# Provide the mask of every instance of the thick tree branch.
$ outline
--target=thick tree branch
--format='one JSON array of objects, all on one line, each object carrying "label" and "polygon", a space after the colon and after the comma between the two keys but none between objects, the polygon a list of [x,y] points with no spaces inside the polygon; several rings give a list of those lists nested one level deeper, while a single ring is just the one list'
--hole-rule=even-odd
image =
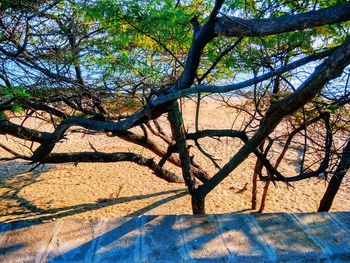
[{"label": "thick tree branch", "polygon": [[206,129],[208,130],[203,130],[193,133],[188,133],[187,135],[187,139],[191,140],[195,140],[206,137],[226,137],[239,138],[243,141],[247,141],[249,139],[248,138],[245,132],[241,131],[231,130],[230,129],[224,130],[226,129],[220,130],[214,130]]},{"label": "thick tree branch", "polygon": [[176,84],[175,89],[180,90],[187,89],[193,84],[200,61],[201,56],[205,47],[210,41],[216,37],[216,35],[214,32],[214,27],[215,19],[224,1],[225,0],[216,0],[215,5],[210,15],[207,23],[201,27],[200,26],[195,16],[191,21],[194,28],[194,32],[191,46],[186,61],[184,70]]},{"label": "thick tree branch", "polygon": [[155,163],[153,159],[149,159],[145,158],[138,154],[127,152],[108,153],[98,152],[80,152],[78,153],[52,153],[45,159],[43,163],[66,163],[93,162],[119,162],[126,161],[133,162],[139,165],[145,166],[152,170],[156,176],[165,180],[169,182],[176,182],[178,183],[183,182],[183,179],[179,176],[161,167]]},{"label": "thick tree branch", "polygon": [[196,186],[196,181],[190,169],[191,165],[188,147],[187,145],[185,129],[183,123],[182,114],[179,109],[179,106],[177,102],[173,102],[172,107],[168,114],[168,118],[171,125],[172,135],[176,142],[180,158],[183,177],[186,184],[191,195],[194,191]]},{"label": "thick tree branch", "polygon": [[50,133],[46,132],[42,132],[24,127],[13,123],[5,119],[0,119],[0,134],[6,134],[11,135],[18,138],[30,141],[32,141],[40,143],[45,143],[49,141],[50,135]]},{"label": "thick tree branch", "polygon": [[162,113],[167,111],[169,105],[162,105],[162,107],[151,107],[147,104],[142,110],[132,115],[126,119],[116,122],[99,121],[86,118],[82,117],[70,117],[65,119],[57,126],[55,130],[50,136],[47,143],[40,145],[34,153],[33,158],[33,162],[42,162],[48,155],[52,150],[57,142],[63,138],[63,136],[68,129],[73,126],[79,126],[91,130],[105,132],[111,132],[115,135],[122,131],[124,131],[155,118],[159,117]]},{"label": "thick tree branch", "polygon": [[262,19],[243,19],[235,17],[226,17],[226,16],[217,18],[215,25],[215,33],[221,35],[236,37],[251,37],[272,35],[298,30],[303,30],[303,29],[316,27],[324,25],[342,22],[350,20],[350,2],[332,7],[315,11],[306,12],[301,14],[284,16],[276,18]]}]

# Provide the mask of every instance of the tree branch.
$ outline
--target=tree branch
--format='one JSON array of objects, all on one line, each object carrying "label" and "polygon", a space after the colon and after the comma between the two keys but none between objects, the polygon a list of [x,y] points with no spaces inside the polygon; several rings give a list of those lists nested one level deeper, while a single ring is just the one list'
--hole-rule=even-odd
[{"label": "tree branch", "polygon": [[243,19],[235,17],[218,17],[215,23],[215,33],[221,35],[236,37],[251,37],[272,35],[298,30],[303,30],[303,29],[316,27],[328,24],[332,24],[350,20],[350,2],[332,7],[295,15],[291,15],[274,18],[264,19]]},{"label": "tree branch", "polygon": [[197,194],[204,197],[212,190],[223,180],[240,164],[247,158],[250,153],[254,152],[257,148],[268,136],[274,130],[284,117],[294,112],[311,100],[316,96],[327,82],[339,76],[347,65],[350,63],[350,38],[348,38],[341,47],[337,48],[327,60],[317,67],[312,75],[299,87],[297,91],[284,99],[271,105],[264,118],[261,122],[258,130],[251,139],[249,139],[246,143],[228,163],[211,178],[208,182],[197,189],[198,193]]},{"label": "tree branch", "polygon": [[40,143],[46,143],[49,139],[51,134],[47,132],[42,132],[24,127],[16,124],[12,123],[5,119],[0,119],[0,134],[6,134],[11,135],[18,138],[30,141],[32,141]]},{"label": "tree branch", "polygon": [[165,180],[168,182],[173,182],[180,183],[184,180],[179,176],[159,166],[153,159],[149,159],[145,158],[138,154],[127,152],[106,153],[100,152],[80,152],[78,153],[53,153],[48,156],[42,163],[64,163],[95,162],[119,162],[126,161],[133,162],[139,165],[145,166],[152,170],[156,176]]}]

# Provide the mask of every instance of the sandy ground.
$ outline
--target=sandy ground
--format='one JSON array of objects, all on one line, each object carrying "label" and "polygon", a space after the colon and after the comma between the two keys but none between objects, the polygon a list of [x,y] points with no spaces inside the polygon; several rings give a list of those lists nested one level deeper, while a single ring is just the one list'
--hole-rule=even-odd
[{"label": "sandy ground", "polygon": [[[24,162],[16,160],[0,164],[0,222],[32,219],[51,220],[58,218],[82,218],[131,216],[145,214],[191,214],[190,198],[186,191],[184,184],[168,183],[158,178],[148,169],[128,162],[99,164],[93,163],[80,163],[76,166],[72,164],[46,165],[28,173],[30,166]],[[213,191],[209,194],[206,200],[206,212],[211,213],[254,212],[251,208],[252,173],[256,158],[252,155],[235,170]],[[320,200],[326,190],[326,182],[315,179],[294,183],[292,188],[282,183],[270,186],[265,212],[311,212],[316,211]],[[148,157],[154,157],[153,153],[115,137],[85,135],[74,133],[69,133],[66,139],[53,150],[59,152],[92,151],[89,142],[99,151],[112,152],[136,152]],[[212,100],[207,100],[202,104],[200,128],[230,128],[236,115],[234,110],[221,107],[218,103]],[[219,164],[224,165],[241,144],[238,140],[224,139],[220,142],[213,139],[202,139],[201,144],[206,150],[222,159]],[[345,179],[333,205],[332,211],[350,211],[350,180],[348,175]],[[195,104],[188,101],[184,106],[184,117],[187,129],[192,130],[194,126]],[[285,175],[291,175],[296,174],[296,165],[297,153],[292,152],[288,155],[289,161],[282,163],[281,168]],[[210,174],[214,174],[216,170],[200,153],[196,152],[195,160],[203,166]],[[24,151],[21,142],[10,137],[0,135],[0,143],[7,145],[16,145]],[[259,181],[258,198],[259,203],[261,198],[263,183]],[[30,121],[25,124],[34,127],[39,127],[39,123]],[[168,164],[167,168],[179,173],[179,169]],[[235,123],[234,128],[238,128],[243,118],[239,118]],[[247,182],[247,191],[239,192]],[[165,118],[161,123],[168,130]],[[9,154],[0,150],[1,157]],[[48,129],[47,125],[40,125],[41,129]],[[13,119],[16,123],[20,121]]]}]

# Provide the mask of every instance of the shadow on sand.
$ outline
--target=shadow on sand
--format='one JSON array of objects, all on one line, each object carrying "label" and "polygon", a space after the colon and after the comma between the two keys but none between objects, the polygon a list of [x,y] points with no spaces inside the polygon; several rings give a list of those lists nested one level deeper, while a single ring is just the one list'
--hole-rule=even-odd
[{"label": "shadow on sand", "polygon": [[[110,206],[123,203],[160,196],[165,196],[165,197],[149,205],[131,213],[125,216],[139,216],[163,204],[184,196],[188,194],[187,190],[183,188],[179,189],[164,191],[148,194],[138,195],[127,197],[106,198],[94,202],[56,208],[52,208],[44,209],[37,206],[24,198],[20,195],[20,191],[26,187],[37,182],[41,174],[55,168],[53,165],[46,165],[29,172],[31,167],[22,162],[11,161],[4,164],[0,167],[0,187],[2,190],[0,197],[2,201],[0,215],[0,221],[9,223],[10,222],[19,222],[19,221],[36,224],[45,221],[52,220],[90,211],[96,210]],[[14,207],[16,207],[15,211],[11,212],[6,212]]]}]

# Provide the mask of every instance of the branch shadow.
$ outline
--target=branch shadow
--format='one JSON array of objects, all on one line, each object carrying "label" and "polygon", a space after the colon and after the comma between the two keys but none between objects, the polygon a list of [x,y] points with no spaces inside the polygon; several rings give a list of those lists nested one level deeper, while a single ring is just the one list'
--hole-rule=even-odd
[{"label": "branch shadow", "polygon": [[[187,195],[188,191],[184,189],[174,189],[176,190],[171,190],[142,195],[138,195],[130,197],[121,197],[109,199],[102,202],[94,203],[88,203],[52,209],[46,210],[42,209],[35,214],[28,212],[28,214],[20,213],[4,214],[0,214],[0,218],[5,216],[12,215],[23,215],[23,217],[20,217],[13,220],[12,219],[3,221],[5,223],[12,223],[16,222],[25,221],[34,223],[38,223],[49,220],[63,218],[72,215],[86,212],[87,211],[97,210],[99,209],[117,204],[129,202],[142,199],[171,194],[176,194],[157,201],[139,210],[133,212],[125,216],[127,217],[134,216],[138,216],[143,214],[159,206],[176,199]],[[37,216],[33,219],[30,219],[34,216]]]},{"label": "branch shadow", "polygon": [[[42,166],[30,171],[30,167],[26,165],[26,163],[15,161],[9,161],[1,164],[0,169],[0,186],[3,190],[0,196],[3,204],[7,201],[11,206],[11,203],[15,203],[19,207],[26,209],[30,213],[36,213],[44,211],[19,195],[19,192],[24,188],[32,184],[36,183],[37,178],[43,173],[47,172],[53,168],[53,165],[48,165]],[[23,212],[17,212],[20,213],[25,213]]]},{"label": "branch shadow", "polygon": [[[258,215],[248,218],[240,214],[228,215],[180,216],[147,216],[117,219],[103,222],[100,226],[101,232],[92,239],[79,246],[74,247],[65,251],[56,251],[47,258],[48,262],[64,262],[77,260],[77,255],[82,256],[82,251],[90,251],[91,257],[91,262],[149,262],[185,262],[189,261],[200,262],[238,262],[242,261],[259,262],[264,259],[268,261],[274,259],[283,260],[299,260],[302,256],[306,261],[317,258],[322,252],[300,227],[287,216],[283,214]],[[289,226],[284,225],[288,222]]]},{"label": "branch shadow", "polygon": [[[324,256],[322,250],[305,231],[305,227],[291,215],[281,213],[271,214],[260,214],[235,214],[192,216],[155,216],[129,217],[109,219],[83,220],[65,220],[47,223],[47,228],[51,229],[50,235],[46,235],[45,239],[47,244],[41,260],[49,262],[75,262],[79,261],[90,262],[183,262],[226,262],[297,261],[312,261]],[[11,238],[16,242],[2,244],[4,248],[3,252],[8,262],[23,252],[19,250],[31,251],[38,248],[26,239],[36,235],[39,227],[26,224],[25,235],[16,234],[17,239]],[[185,192],[181,192],[171,197],[168,197],[130,215],[141,213],[186,194]],[[38,236],[36,241],[41,242],[44,237]],[[326,220],[324,228],[328,227]],[[317,223],[324,223],[320,219]],[[56,229],[53,224],[59,225]],[[343,246],[340,242],[337,246]]]},{"label": "branch shadow", "polygon": [[[121,197],[101,199],[96,202],[75,205],[56,208],[52,208],[44,209],[37,206],[19,195],[19,193],[23,188],[35,183],[40,175],[40,174],[48,171],[55,166],[50,165],[46,165],[41,169],[36,169],[30,173],[28,173],[28,169],[23,162],[12,161],[6,163],[5,167],[0,167],[0,188],[6,189],[1,195],[3,210],[6,213],[0,211],[0,222],[11,223],[25,221],[32,224],[38,224],[45,221],[50,221],[61,218],[90,211],[96,210],[110,206],[142,199],[165,195],[174,194],[173,196],[167,197],[157,201],[137,211],[133,212],[126,216],[139,216],[155,208],[156,207],[188,194],[188,192],[184,188],[141,195],[137,195],[129,197]],[[14,204],[22,209],[19,211],[7,212]]]}]

